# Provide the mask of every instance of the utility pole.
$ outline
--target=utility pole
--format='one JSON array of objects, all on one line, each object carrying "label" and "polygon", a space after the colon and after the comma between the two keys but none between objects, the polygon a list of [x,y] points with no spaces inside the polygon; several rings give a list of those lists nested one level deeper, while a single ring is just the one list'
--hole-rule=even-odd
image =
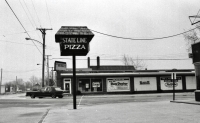
[{"label": "utility pole", "polygon": [[53,78],[53,72],[54,74],[53,69],[55,67],[52,67],[52,80],[54,83]]},{"label": "utility pole", "polygon": [[53,68],[55,67],[50,67],[48,68],[52,68],[51,72],[52,70],[52,76],[51,74],[52,77],[51,78],[53,83],[52,84],[54,83],[53,79]]},{"label": "utility pole", "polygon": [[45,84],[49,86],[49,56],[52,56],[50,55],[46,55],[47,57],[47,84]]},{"label": "utility pole", "polygon": [[51,29],[43,28],[36,28],[36,29],[41,31],[43,40],[43,55],[42,60],[43,58],[42,69],[42,87],[44,87],[44,73],[45,67],[44,63],[45,59],[45,40],[46,30],[52,30],[52,27]]},{"label": "utility pole", "polygon": [[24,84],[25,88],[25,93],[27,91],[26,86],[26,81]]},{"label": "utility pole", "polygon": [[2,71],[3,69],[1,67],[1,75],[0,88],[0,93],[1,95],[1,91],[2,79]]},{"label": "utility pole", "polygon": [[17,92],[17,75],[16,78],[16,85],[15,92]]}]

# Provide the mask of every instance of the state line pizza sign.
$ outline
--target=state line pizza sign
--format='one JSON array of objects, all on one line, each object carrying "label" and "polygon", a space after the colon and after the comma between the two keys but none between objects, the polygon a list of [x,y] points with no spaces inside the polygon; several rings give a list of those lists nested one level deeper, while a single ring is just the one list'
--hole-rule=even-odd
[{"label": "state line pizza sign", "polygon": [[83,56],[87,55],[87,54],[89,51],[90,50],[89,45],[90,42],[94,36],[94,35],[87,27],[83,26],[79,27],[80,26],[62,26],[58,31],[55,36],[56,42],[59,43],[60,43],[60,48],[61,56],[73,56],[71,55]]}]

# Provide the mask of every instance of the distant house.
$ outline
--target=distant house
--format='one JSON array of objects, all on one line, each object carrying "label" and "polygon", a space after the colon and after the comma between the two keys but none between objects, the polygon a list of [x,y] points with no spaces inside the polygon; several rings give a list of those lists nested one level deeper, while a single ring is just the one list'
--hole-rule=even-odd
[{"label": "distant house", "polygon": [[5,94],[6,91],[5,86],[6,85],[1,85],[1,90],[0,94]]},{"label": "distant house", "polygon": [[37,84],[34,85],[32,90],[35,91],[39,90],[40,88],[41,90],[41,85],[37,83]]}]

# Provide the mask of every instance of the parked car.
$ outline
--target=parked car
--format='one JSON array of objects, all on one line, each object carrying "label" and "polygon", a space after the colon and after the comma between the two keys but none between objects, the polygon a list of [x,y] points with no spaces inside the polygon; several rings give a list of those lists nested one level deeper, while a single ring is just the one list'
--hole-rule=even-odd
[{"label": "parked car", "polygon": [[52,86],[48,86],[43,88],[42,88],[37,91],[30,91],[26,92],[26,96],[30,96],[31,98],[40,97],[38,98],[48,97],[57,98],[55,97],[63,98],[63,90],[61,88]]},{"label": "parked car", "polygon": [[17,93],[22,93],[22,90],[17,90]]}]

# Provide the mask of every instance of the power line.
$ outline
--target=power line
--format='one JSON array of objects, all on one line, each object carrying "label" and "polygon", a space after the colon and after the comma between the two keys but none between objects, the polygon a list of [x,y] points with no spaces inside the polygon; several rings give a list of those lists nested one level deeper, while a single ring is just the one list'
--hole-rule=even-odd
[{"label": "power line", "polygon": [[[8,0],[5,0],[7,4],[15,16],[18,21],[25,31],[26,33],[29,37],[30,38],[31,38],[27,31],[17,16],[7,1]],[[32,41],[33,43],[41,54],[43,54],[41,52],[34,42],[35,41]]]},{"label": "power line", "polygon": [[19,44],[28,45],[33,46],[35,45],[29,44],[21,43],[9,41],[7,40],[0,40],[2,42],[12,43]]},{"label": "power line", "polygon": [[47,10],[50,23],[51,29],[52,27],[50,16],[49,11],[46,0],[45,1]]},{"label": "power line", "polygon": [[[13,35],[25,33],[27,32],[18,32],[20,33],[15,33],[5,34],[1,34],[0,36],[7,37],[5,36],[12,35]],[[32,32],[37,30],[32,30],[34,31],[26,31],[28,32]]]},{"label": "power line", "polygon": [[91,31],[104,35],[111,37],[123,39],[132,40],[153,40],[164,39],[173,37],[181,35],[196,29],[200,27],[200,26],[198,26],[194,28],[184,32],[169,36],[160,37],[156,38],[132,38],[117,36],[113,35],[104,33],[90,29]]},{"label": "power line", "polygon": [[[188,55],[187,53],[178,53],[176,54],[170,54],[156,55],[157,54],[153,55],[140,56],[139,59],[143,60],[147,60],[151,59],[155,60],[158,59],[163,60],[161,59],[166,59],[166,58],[170,60],[171,59],[182,59],[180,60],[184,59],[186,60],[188,59],[184,57]],[[121,54],[116,55],[108,54],[99,54],[93,53],[95,54],[90,54],[88,57],[91,57],[91,55],[94,57],[99,56],[101,56],[101,59],[109,59],[114,60],[112,59],[116,60],[114,59],[118,60],[123,59],[121,58],[125,55],[119,55]],[[71,58],[52,58],[55,59],[67,59],[71,60]],[[135,56],[133,57],[134,56],[130,56],[131,58],[135,58]],[[91,60],[96,60],[94,59],[93,59]],[[81,58],[80,60],[82,60]]]},{"label": "power line", "polygon": [[20,71],[8,71],[4,70],[4,72],[17,73],[22,73],[27,72],[38,71],[42,69],[31,69],[33,70]]},{"label": "power line", "polygon": [[[185,56],[189,54],[185,53],[178,53],[176,54],[164,54],[160,55],[162,54],[158,55],[154,54],[155,55],[147,55],[147,58],[150,57],[150,58],[155,57],[153,58],[158,57],[156,58],[165,57],[172,57],[181,56]],[[117,58],[122,57],[127,54],[120,54],[116,55],[110,54],[100,54],[94,53],[96,54],[91,54],[88,56],[92,56],[90,55],[95,56],[100,56],[104,58],[114,58],[112,57]],[[141,57],[145,57],[146,59],[146,56],[143,55],[143,56],[140,55],[140,59]],[[128,54],[127,56],[129,56]],[[130,57],[132,57],[131,55]]]},{"label": "power line", "polygon": [[24,4],[25,4],[26,8],[28,11],[29,15],[30,15],[33,22],[36,28],[36,24],[28,8],[25,1],[23,0]]},{"label": "power line", "polygon": [[36,16],[40,25],[41,29],[42,27],[41,26],[40,19],[38,17],[34,4],[32,0],[31,0],[34,10],[36,14]]},{"label": "power line", "polygon": [[[24,4],[25,4],[26,8],[27,9],[29,14],[32,19],[33,23],[34,23],[35,27],[37,27],[35,22],[27,6],[24,0],[23,0]],[[37,34],[39,38],[41,38],[37,32],[35,33]],[[34,26],[33,27],[34,29]]]},{"label": "power line", "polygon": [[[138,58],[140,59],[132,59],[135,60],[190,60],[190,58],[176,59],[163,59],[159,58],[153,59],[154,58],[148,59],[142,59]],[[112,60],[116,61],[123,60],[121,59],[100,59],[102,60],[106,60],[110,61],[108,60],[112,61]],[[72,60],[72,58],[53,58],[50,60],[55,59],[65,59]],[[75,59],[78,60],[88,60],[86,59]],[[89,59],[92,60],[97,60],[95,59]]]},{"label": "power line", "polygon": [[194,20],[193,19],[193,24],[196,19],[200,11],[200,8]]},{"label": "power line", "polygon": [[30,19],[26,11],[25,10],[25,9],[22,4],[21,1],[22,0],[19,0],[20,3],[25,13],[28,18],[29,21],[34,28],[33,24]]}]

